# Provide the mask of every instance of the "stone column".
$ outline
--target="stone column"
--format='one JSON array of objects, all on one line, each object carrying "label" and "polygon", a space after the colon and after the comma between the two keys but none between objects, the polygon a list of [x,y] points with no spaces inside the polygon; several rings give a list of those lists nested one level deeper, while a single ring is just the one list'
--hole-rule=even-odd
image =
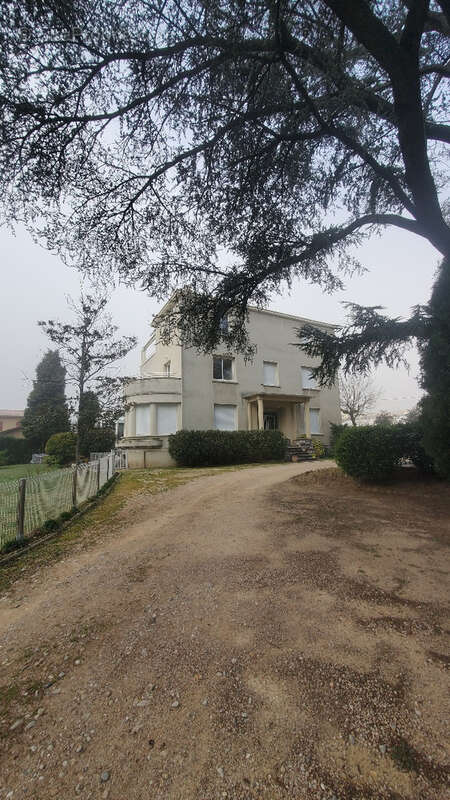
[{"label": "stone column", "polygon": [[150,436],[157,436],[157,424],[156,407],[156,403],[150,403],[150,424],[149,428],[150,432]]},{"label": "stone column", "polygon": [[264,427],[264,405],[263,398],[260,396],[257,397],[258,419],[258,429],[263,431]]},{"label": "stone column", "polygon": [[307,439],[311,439],[310,422],[310,400],[308,397],[304,402],[304,418],[305,432],[305,436]]},{"label": "stone column", "polygon": [[247,400],[247,428],[249,431],[252,430],[252,404],[250,400]]}]

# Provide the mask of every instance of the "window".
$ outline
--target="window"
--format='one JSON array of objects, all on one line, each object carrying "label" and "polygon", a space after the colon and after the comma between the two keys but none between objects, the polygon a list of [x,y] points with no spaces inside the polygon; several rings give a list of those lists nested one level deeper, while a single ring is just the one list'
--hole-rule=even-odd
[{"label": "window", "polygon": [[150,431],[150,408],[149,404],[140,404],[136,406],[136,436],[149,435]]},{"label": "window", "polygon": [[214,405],[214,427],[219,430],[236,430],[236,407],[233,405]]},{"label": "window", "polygon": [[164,363],[164,376],[169,377],[170,377],[171,366],[171,362],[170,360]]},{"label": "window", "polygon": [[166,435],[177,432],[177,404],[168,404],[156,403],[156,417],[157,435]]},{"label": "window", "polygon": [[311,368],[307,367],[301,367],[302,383],[302,388],[307,389],[316,389],[318,388],[316,380],[312,374]]},{"label": "window", "polygon": [[216,380],[233,380],[233,359],[228,357],[223,357],[217,356],[213,358],[213,378]]},{"label": "window", "polygon": [[320,409],[310,409],[310,430],[311,434],[321,434],[320,425]]},{"label": "window", "polygon": [[224,334],[227,334],[229,329],[228,323],[228,319],[227,315],[224,315],[221,319],[219,325],[220,332]]},{"label": "window", "polygon": [[279,386],[278,369],[278,363],[274,362],[263,361],[263,384],[269,386]]}]

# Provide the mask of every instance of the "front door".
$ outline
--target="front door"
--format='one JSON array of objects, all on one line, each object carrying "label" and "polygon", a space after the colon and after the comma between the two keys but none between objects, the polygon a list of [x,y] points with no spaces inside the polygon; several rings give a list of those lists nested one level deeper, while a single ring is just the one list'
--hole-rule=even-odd
[{"label": "front door", "polygon": [[278,430],[278,416],[276,412],[265,412],[264,415],[264,430]]}]

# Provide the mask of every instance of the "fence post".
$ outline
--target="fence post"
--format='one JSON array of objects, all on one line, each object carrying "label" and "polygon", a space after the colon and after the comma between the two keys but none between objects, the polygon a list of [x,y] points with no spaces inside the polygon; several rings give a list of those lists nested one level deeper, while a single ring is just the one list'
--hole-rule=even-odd
[{"label": "fence post", "polygon": [[107,461],[107,474],[106,478],[108,482],[109,479],[110,463],[110,457],[108,454]]},{"label": "fence post", "polygon": [[26,479],[22,477],[19,481],[19,492],[17,510],[17,529],[16,540],[20,542],[24,541],[24,528],[25,508],[26,486]]},{"label": "fence post", "polygon": [[97,462],[97,493],[100,489],[100,473],[101,463],[100,458]]},{"label": "fence post", "polygon": [[75,468],[73,473],[72,484],[72,507],[76,507],[77,503],[77,478],[78,466],[76,463]]}]

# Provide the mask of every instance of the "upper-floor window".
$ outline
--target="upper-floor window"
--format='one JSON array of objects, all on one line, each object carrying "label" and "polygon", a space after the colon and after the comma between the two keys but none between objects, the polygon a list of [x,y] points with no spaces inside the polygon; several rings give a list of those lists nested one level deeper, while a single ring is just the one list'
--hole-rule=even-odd
[{"label": "upper-floor window", "polygon": [[233,359],[229,357],[214,356],[213,361],[213,378],[216,380],[233,380]]},{"label": "upper-floor window", "polygon": [[312,373],[312,369],[309,367],[302,367],[301,370],[302,384],[302,388],[307,389],[317,389],[319,388],[316,380]]},{"label": "upper-floor window", "polygon": [[279,386],[278,366],[278,362],[263,361],[263,384],[267,386]]},{"label": "upper-floor window", "polygon": [[221,318],[219,325],[220,332],[224,334],[227,334],[229,329],[228,322],[228,317],[229,316],[225,315]]},{"label": "upper-floor window", "polygon": [[171,364],[170,360],[164,363],[164,376],[169,377],[171,372]]}]

